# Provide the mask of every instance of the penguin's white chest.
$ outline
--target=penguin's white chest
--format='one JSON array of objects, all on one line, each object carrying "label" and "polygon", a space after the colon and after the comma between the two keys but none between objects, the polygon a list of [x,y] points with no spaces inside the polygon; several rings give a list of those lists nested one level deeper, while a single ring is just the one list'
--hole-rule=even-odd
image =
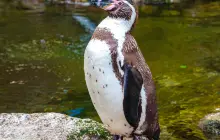
[{"label": "penguin's white chest", "polygon": [[97,40],[91,40],[88,45],[85,51],[84,58],[84,68],[87,87],[93,103],[95,108],[97,111],[103,123],[108,127],[109,131],[113,134],[128,135],[132,132],[133,128],[129,125],[124,115],[123,106],[123,94],[122,87],[113,70],[112,63],[112,59],[109,45],[103,41]]}]

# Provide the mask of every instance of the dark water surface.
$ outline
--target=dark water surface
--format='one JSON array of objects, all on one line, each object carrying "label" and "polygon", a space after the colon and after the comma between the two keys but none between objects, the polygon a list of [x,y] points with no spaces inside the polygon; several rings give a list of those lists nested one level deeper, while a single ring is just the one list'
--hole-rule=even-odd
[{"label": "dark water surface", "polygon": [[[220,108],[220,21],[220,17],[211,4],[211,10],[199,11],[200,5],[194,9],[189,9],[181,16],[176,16],[176,11],[164,11],[161,16],[146,16],[145,12],[153,9],[149,7],[142,7],[137,25],[133,33],[147,62],[151,68],[157,87],[157,95],[159,108],[160,122],[162,129],[162,140],[173,140],[177,139],[186,140],[197,140],[206,139],[197,126],[199,120],[205,115],[209,113],[214,112]],[[12,14],[0,22],[0,112],[63,112],[77,108],[83,108],[86,110],[78,117],[87,117],[99,120],[90,100],[90,98],[85,85],[83,69],[83,53],[90,36],[90,33],[79,22],[73,19],[71,15],[47,14],[20,14]],[[80,11],[83,15],[92,21],[97,24],[105,14],[88,9]]]}]

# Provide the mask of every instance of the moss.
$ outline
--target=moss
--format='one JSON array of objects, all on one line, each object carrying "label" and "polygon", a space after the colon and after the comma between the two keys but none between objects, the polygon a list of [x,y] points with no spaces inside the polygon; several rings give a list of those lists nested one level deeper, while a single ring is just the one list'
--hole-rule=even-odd
[{"label": "moss", "polygon": [[72,132],[72,134],[68,136],[68,140],[82,140],[86,137],[93,138],[99,138],[101,140],[111,140],[112,138],[112,137],[105,127],[101,124],[97,122],[93,121],[89,119],[84,119],[86,120],[79,120],[76,124],[78,128],[79,126],[79,131]]},{"label": "moss", "polygon": [[[202,132],[198,127],[198,123],[201,118],[205,115],[214,111],[215,107],[219,106],[220,102],[219,96],[217,92],[219,80],[219,74],[214,74],[210,75],[208,71],[201,68],[195,68],[191,74],[189,73],[184,75],[168,74],[169,76],[160,76],[155,79],[158,84],[156,84],[161,86],[157,90],[159,109],[160,119],[160,123],[163,130],[164,126],[169,134],[179,139],[205,140],[206,139]],[[179,85],[173,85],[171,89],[170,86],[167,86],[167,81],[179,81]],[[194,80],[188,80],[192,78]],[[207,84],[211,82],[213,84]]]},{"label": "moss", "polygon": [[175,10],[163,10],[161,14],[163,16],[179,16],[180,14],[180,12]]},{"label": "moss", "polygon": [[68,57],[66,58],[72,57],[76,57],[82,54],[84,50],[83,49],[83,48],[79,46],[83,45],[83,43],[79,41],[76,41],[73,43],[70,41],[61,40],[57,39],[52,39],[48,40],[34,40],[23,43],[17,44],[12,44],[7,48],[6,49],[6,53],[9,59],[13,59],[26,60],[30,61],[31,60],[43,60],[52,59],[63,57]]}]

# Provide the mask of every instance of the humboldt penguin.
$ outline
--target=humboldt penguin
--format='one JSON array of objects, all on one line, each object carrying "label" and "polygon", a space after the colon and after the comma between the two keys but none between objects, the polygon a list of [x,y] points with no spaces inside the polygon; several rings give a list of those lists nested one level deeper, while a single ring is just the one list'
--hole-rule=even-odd
[{"label": "humboldt penguin", "polygon": [[101,120],[106,126],[113,136],[114,140],[129,139],[133,139],[135,140],[140,139],[140,136],[144,136],[151,140],[158,140],[160,133],[156,101],[155,86],[153,81],[151,72],[134,38],[131,34],[131,31],[137,19],[137,12],[134,4],[132,1],[120,0],[113,0],[109,3],[99,2],[102,0],[97,0],[98,6],[107,11],[108,15],[96,28],[85,50],[84,57],[84,68],[86,83],[93,104]]}]

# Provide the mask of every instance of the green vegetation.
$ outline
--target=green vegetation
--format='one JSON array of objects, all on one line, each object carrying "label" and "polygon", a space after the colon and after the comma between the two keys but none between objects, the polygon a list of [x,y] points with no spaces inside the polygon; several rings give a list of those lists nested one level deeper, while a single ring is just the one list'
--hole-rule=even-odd
[{"label": "green vegetation", "polygon": [[92,138],[97,138],[95,139],[99,138],[99,140],[111,140],[112,138],[112,136],[110,134],[103,125],[94,121],[87,119],[89,120],[80,120],[75,124],[80,128],[79,132],[73,132],[69,137],[68,135],[68,140],[83,140],[87,137]]}]

